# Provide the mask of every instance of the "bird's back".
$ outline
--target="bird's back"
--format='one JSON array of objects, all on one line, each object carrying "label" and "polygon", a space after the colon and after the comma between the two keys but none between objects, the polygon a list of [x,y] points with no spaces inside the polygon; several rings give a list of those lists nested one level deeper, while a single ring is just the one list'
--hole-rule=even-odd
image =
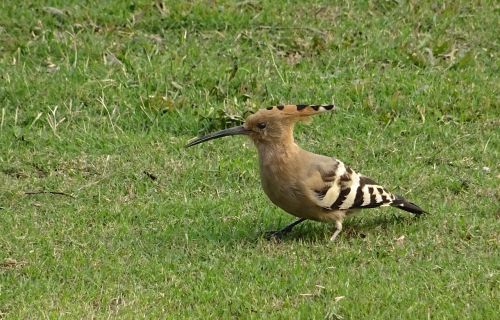
[{"label": "bird's back", "polygon": [[424,212],[417,206],[408,202],[404,199],[389,192],[383,187],[371,179],[357,173],[342,162],[334,158],[316,154],[298,148],[292,155],[288,154],[288,159],[277,159],[282,155],[276,154],[276,162],[268,158],[266,163],[261,160],[261,179],[264,191],[273,203],[289,213],[298,217],[322,221],[329,220],[329,213],[337,211],[345,211],[391,205],[416,214]]},{"label": "bird's back", "polygon": [[[309,193],[309,199],[317,204],[321,207],[330,210],[349,210],[371,208],[385,206],[393,206],[406,211],[416,214],[420,214],[424,212],[421,208],[403,198],[390,192],[384,187],[370,178],[356,172],[339,160],[315,154],[309,153],[312,159],[311,163],[315,164],[319,169],[322,179],[315,179],[314,183],[308,182],[305,185],[314,186],[313,193]],[[315,166],[310,166],[313,171]]]}]

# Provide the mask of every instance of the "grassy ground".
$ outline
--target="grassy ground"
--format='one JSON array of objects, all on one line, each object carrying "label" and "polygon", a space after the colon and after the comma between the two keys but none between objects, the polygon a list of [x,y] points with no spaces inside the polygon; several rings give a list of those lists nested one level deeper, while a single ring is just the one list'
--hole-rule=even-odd
[{"label": "grassy ground", "polygon": [[[494,1],[403,2],[378,0],[353,2],[253,1],[203,1],[199,2],[157,1],[33,1],[0,3],[0,318],[236,318],[351,319],[444,318],[493,319],[499,312],[499,116],[498,3]],[[332,103],[339,105],[337,113],[317,117],[312,125],[299,127],[295,137],[309,151],[335,156],[427,209],[431,214],[418,220],[394,209],[370,210],[348,221],[336,244],[329,242],[330,227],[316,223],[304,223],[280,244],[262,239],[263,231],[278,228],[293,220],[269,202],[260,189],[254,149],[242,138],[228,138],[184,150],[185,141],[199,133],[237,124],[249,111],[279,103]]]}]

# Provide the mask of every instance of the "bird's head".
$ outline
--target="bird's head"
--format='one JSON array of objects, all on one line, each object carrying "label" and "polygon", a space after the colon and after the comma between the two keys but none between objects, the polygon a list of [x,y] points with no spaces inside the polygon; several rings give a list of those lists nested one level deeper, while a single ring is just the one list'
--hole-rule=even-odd
[{"label": "bird's head", "polygon": [[189,142],[185,147],[189,147],[209,140],[231,135],[247,135],[257,144],[271,144],[286,141],[289,139],[293,140],[292,132],[294,124],[298,121],[302,121],[307,120],[310,116],[335,109],[335,105],[280,105],[259,110],[255,113],[247,117],[243,125],[218,131],[207,135],[196,138]]}]

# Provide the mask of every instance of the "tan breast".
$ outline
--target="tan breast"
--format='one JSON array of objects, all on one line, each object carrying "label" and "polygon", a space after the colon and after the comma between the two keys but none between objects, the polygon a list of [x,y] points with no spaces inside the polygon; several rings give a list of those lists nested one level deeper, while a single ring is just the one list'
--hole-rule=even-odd
[{"label": "tan breast", "polygon": [[316,220],[321,220],[322,209],[308,199],[305,194],[305,179],[301,178],[307,174],[302,163],[294,162],[298,159],[293,159],[294,157],[287,159],[286,163],[281,162],[277,157],[270,159],[264,156],[259,158],[261,182],[265,193],[273,203],[288,213],[298,217]]}]

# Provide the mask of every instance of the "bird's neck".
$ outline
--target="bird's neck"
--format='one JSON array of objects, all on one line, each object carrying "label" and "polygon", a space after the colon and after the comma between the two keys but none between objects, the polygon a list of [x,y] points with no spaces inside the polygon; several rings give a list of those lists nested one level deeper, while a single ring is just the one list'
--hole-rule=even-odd
[{"label": "bird's neck", "polygon": [[261,167],[274,166],[278,166],[283,167],[292,162],[299,153],[301,149],[295,142],[292,135],[275,141],[270,142],[258,143],[257,146]]}]

